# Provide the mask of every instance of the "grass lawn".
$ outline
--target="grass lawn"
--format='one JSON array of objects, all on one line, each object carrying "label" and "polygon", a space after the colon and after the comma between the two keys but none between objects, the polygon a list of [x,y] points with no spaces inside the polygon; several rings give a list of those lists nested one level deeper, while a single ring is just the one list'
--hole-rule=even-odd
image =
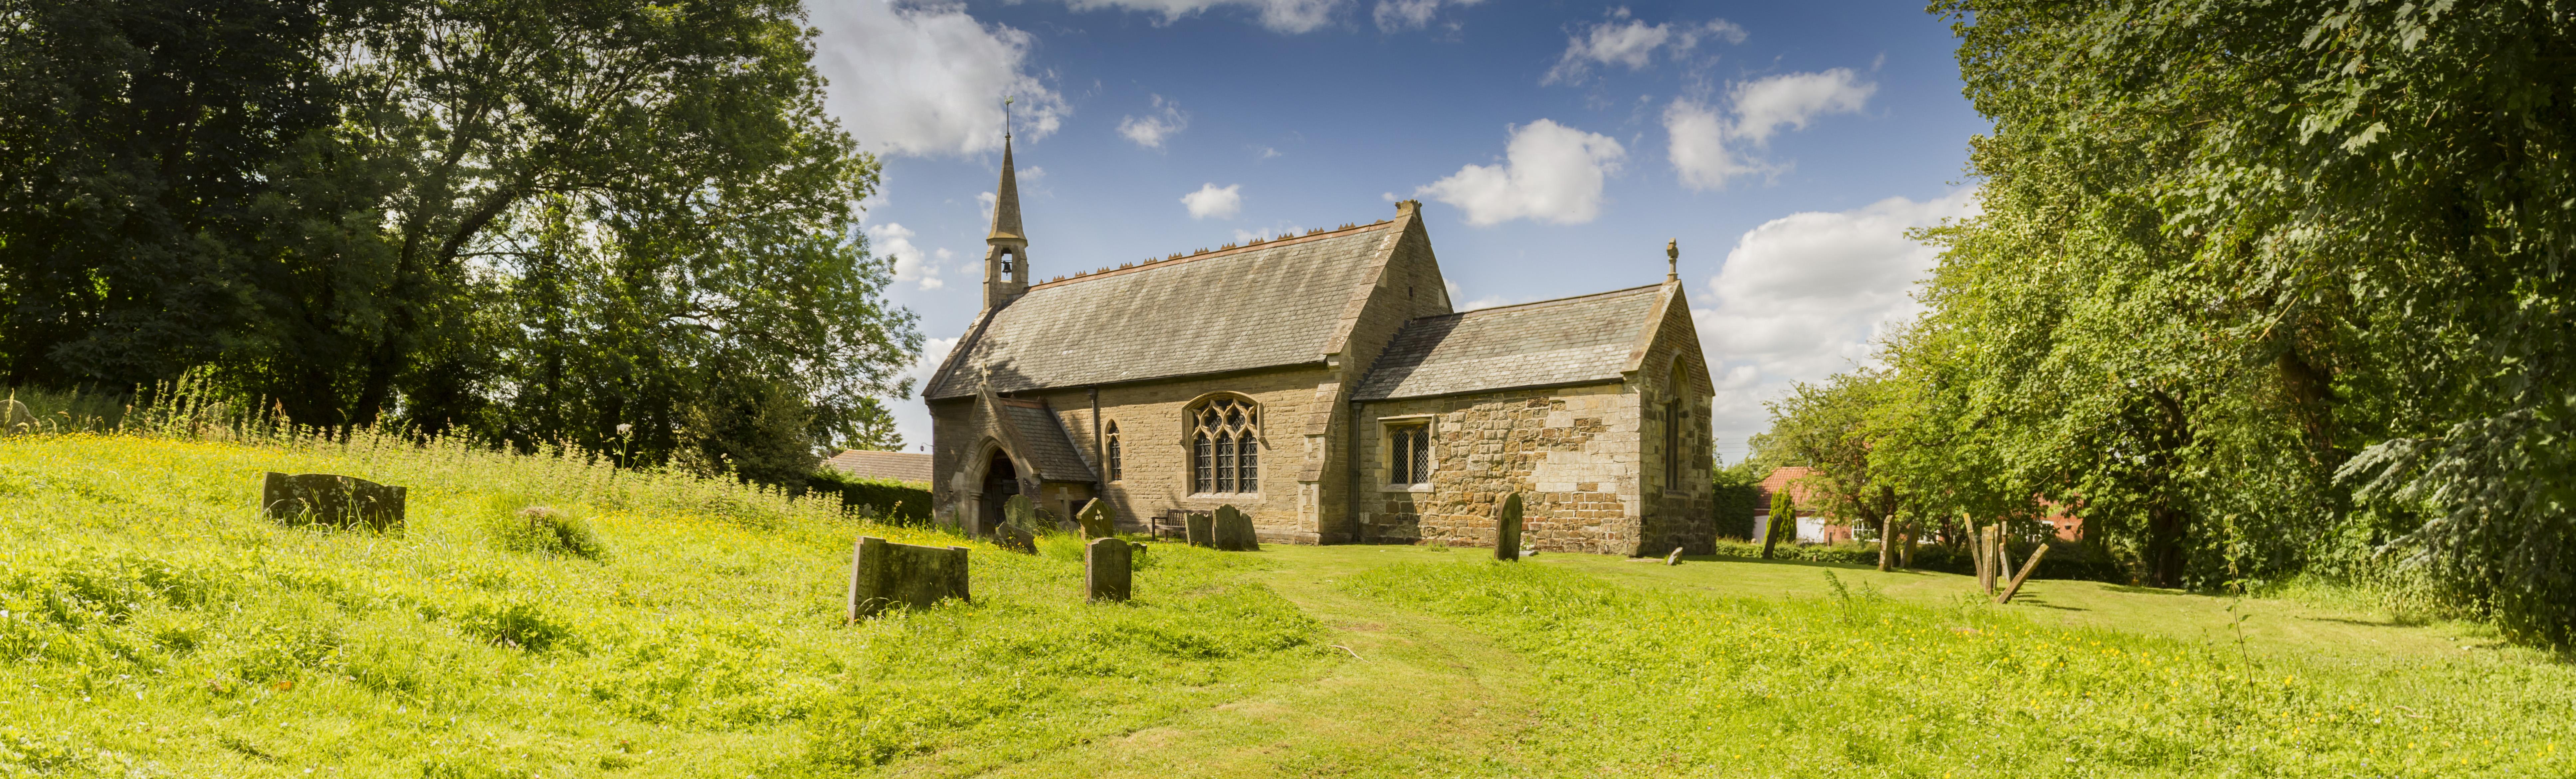
[{"label": "grass lawn", "polygon": [[[843,627],[838,618],[852,537],[965,544],[933,533],[877,527],[734,485],[441,447],[299,447],[88,436],[0,438],[0,775],[341,776],[1561,776],[2460,776],[2576,776],[2576,671],[2565,659],[2505,646],[2471,624],[2407,625],[2310,601],[2211,598],[2081,582],[2034,581],[2010,607],[1979,602],[1967,577],[1741,560],[1695,560],[1673,567],[1579,554],[1497,564],[1482,550],[1405,547],[1276,547],[1240,555],[1154,544],[1128,606],[1084,605],[1074,544],[1020,556],[972,542],[975,602]],[[279,527],[249,510],[259,472],[339,472],[411,487],[409,528],[393,538]],[[526,505],[548,505],[589,525],[604,556],[512,551],[502,520]]]}]

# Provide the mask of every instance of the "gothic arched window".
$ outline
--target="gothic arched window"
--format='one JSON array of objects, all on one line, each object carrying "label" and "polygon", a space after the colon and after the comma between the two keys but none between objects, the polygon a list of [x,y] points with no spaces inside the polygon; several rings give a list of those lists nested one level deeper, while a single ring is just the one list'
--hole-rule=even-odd
[{"label": "gothic arched window", "polygon": [[1121,441],[1117,422],[1110,422],[1106,428],[1105,443],[1108,477],[1110,481],[1119,481],[1123,475]]},{"label": "gothic arched window", "polygon": [[1202,403],[1191,411],[1192,491],[1199,493],[1258,493],[1258,408],[1250,400],[1234,397],[1218,397]]}]

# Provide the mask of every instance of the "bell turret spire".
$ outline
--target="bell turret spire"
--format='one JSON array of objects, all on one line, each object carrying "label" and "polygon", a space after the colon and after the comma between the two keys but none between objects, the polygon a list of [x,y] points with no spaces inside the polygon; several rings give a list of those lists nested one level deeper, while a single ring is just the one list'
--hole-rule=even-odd
[{"label": "bell turret spire", "polygon": [[988,249],[985,273],[985,309],[997,308],[1017,298],[1028,289],[1029,270],[1026,252],[1027,242],[1023,228],[1017,190],[1008,113],[1011,99],[1005,98],[1006,122],[1004,157],[995,196],[992,229],[987,239]]}]

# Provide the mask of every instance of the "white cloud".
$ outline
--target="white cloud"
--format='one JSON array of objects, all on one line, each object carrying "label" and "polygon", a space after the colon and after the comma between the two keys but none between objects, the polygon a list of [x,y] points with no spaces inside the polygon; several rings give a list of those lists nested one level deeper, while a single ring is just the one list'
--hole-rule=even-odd
[{"label": "white cloud", "polygon": [[814,56],[816,68],[828,81],[825,108],[858,140],[870,150],[909,155],[968,154],[999,148],[1004,122],[1001,98],[1013,96],[1019,134],[1039,138],[1056,130],[1069,109],[1061,96],[1029,71],[1033,35],[1002,25],[984,25],[968,15],[963,4],[891,2],[887,0],[822,0],[809,4],[810,23],[820,31]]},{"label": "white cloud", "polygon": [[1784,74],[1736,85],[1730,91],[1738,121],[1733,133],[1757,144],[1765,143],[1776,130],[1784,126],[1803,130],[1814,117],[1826,114],[1860,112],[1877,88],[1875,84],[1861,82],[1850,68],[1837,68],[1821,72]]},{"label": "white cloud", "polygon": [[1962,190],[1925,202],[1896,197],[1844,212],[1805,212],[1774,219],[1745,233],[1731,250],[1693,315],[1718,388],[1715,411],[1719,438],[1737,443],[1768,426],[1763,400],[1779,395],[1791,381],[1816,381],[1874,359],[1877,339],[1921,312],[1912,294],[1936,262],[1936,251],[1904,237],[1904,230],[1976,213],[1974,190]]},{"label": "white cloud", "polygon": [[1720,189],[1731,179],[1752,174],[1778,174],[1784,167],[1752,156],[1752,150],[1767,147],[1768,142],[1781,128],[1804,129],[1816,116],[1862,111],[1877,85],[1860,81],[1853,70],[1839,68],[1821,72],[1784,74],[1734,85],[1729,96],[1734,117],[1730,122],[1719,110],[1689,98],[1678,98],[1668,105],[1662,120],[1668,136],[1668,157],[1683,185],[1696,190]]},{"label": "white cloud", "polygon": [[1178,109],[1176,102],[1168,101],[1160,95],[1152,95],[1152,104],[1158,110],[1143,117],[1129,116],[1123,118],[1118,129],[1121,135],[1142,147],[1159,149],[1166,138],[1187,128],[1188,115]]},{"label": "white cloud", "polygon": [[914,395],[910,400],[881,399],[892,412],[898,432],[906,443],[906,447],[914,451],[929,451],[928,446],[932,441],[932,424],[925,404],[920,398],[919,393],[959,341],[959,338],[927,338],[918,359],[901,375],[913,381]]},{"label": "white cloud", "polygon": [[984,223],[988,224],[992,222],[997,205],[998,197],[994,192],[987,191],[978,193],[977,198],[979,210]]},{"label": "white cloud", "polygon": [[1219,188],[1212,183],[1205,183],[1201,189],[1184,195],[1180,199],[1193,219],[1220,218],[1231,218],[1240,213],[1242,202],[1239,184]]},{"label": "white cloud", "polygon": [[[1440,7],[1445,4],[1443,0],[1379,0],[1373,11],[1374,22],[1382,31],[1391,32],[1424,28],[1430,25]],[[1484,0],[1445,0],[1447,5],[1469,6],[1480,4]]]},{"label": "white cloud", "polygon": [[1634,72],[1650,66],[1658,50],[1677,58],[1696,48],[1701,41],[1712,38],[1738,44],[1746,38],[1746,31],[1739,25],[1720,19],[1697,24],[1679,23],[1649,24],[1633,18],[1624,6],[1609,11],[1608,20],[1580,29],[1569,36],[1567,49],[1543,78],[1541,84],[1581,82],[1595,65],[1621,65]]},{"label": "white cloud", "polygon": [[1283,33],[1305,33],[1329,24],[1335,11],[1343,4],[1343,0],[1065,0],[1068,7],[1078,11],[1113,9],[1160,14],[1165,24],[1215,8],[1232,7],[1255,11],[1264,27]]},{"label": "white cloud", "polygon": [[916,232],[897,223],[867,226],[863,231],[878,256],[892,257],[894,277],[897,282],[914,282],[923,290],[938,289],[945,285],[940,277],[941,263],[954,256],[946,249],[938,250],[938,263],[910,240],[916,236]]},{"label": "white cloud", "polygon": [[1512,130],[1504,163],[1490,166],[1468,165],[1449,177],[1418,189],[1416,194],[1429,196],[1465,210],[1469,224],[1483,226],[1519,218],[1563,224],[1587,223],[1598,216],[1606,176],[1616,172],[1627,152],[1615,139],[1542,120]]}]

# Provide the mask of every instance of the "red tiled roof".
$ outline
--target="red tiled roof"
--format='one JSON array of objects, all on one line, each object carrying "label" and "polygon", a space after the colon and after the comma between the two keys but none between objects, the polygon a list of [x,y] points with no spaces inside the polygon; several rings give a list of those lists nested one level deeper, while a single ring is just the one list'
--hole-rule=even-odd
[{"label": "red tiled roof", "polygon": [[828,459],[823,465],[859,477],[894,479],[903,481],[927,483],[932,481],[932,455],[919,453],[849,450]]}]

